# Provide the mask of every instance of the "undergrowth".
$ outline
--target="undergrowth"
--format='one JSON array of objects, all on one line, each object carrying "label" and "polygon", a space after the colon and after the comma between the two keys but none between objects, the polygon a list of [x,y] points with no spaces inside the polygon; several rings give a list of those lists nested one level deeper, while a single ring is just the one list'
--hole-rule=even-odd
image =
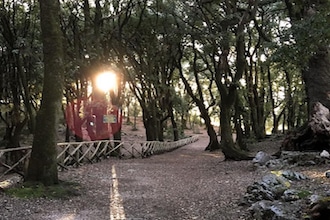
[{"label": "undergrowth", "polygon": [[20,198],[28,199],[33,198],[44,198],[63,199],[67,199],[71,197],[80,195],[80,193],[81,189],[80,184],[76,183],[62,181],[58,184],[50,186],[46,186],[41,183],[30,182],[26,182],[16,187],[5,190],[5,192],[9,195],[14,196]]}]

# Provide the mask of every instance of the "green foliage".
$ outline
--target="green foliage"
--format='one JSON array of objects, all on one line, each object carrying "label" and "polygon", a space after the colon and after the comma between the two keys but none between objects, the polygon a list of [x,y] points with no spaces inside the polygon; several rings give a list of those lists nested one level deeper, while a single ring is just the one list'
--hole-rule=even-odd
[{"label": "green foliage", "polygon": [[324,8],[316,12],[316,11],[311,15],[306,16],[305,18],[297,21],[291,22],[293,25],[286,29],[283,29],[280,35],[280,40],[272,59],[276,62],[280,62],[284,64],[289,63],[295,65],[300,68],[304,68],[308,65],[308,61],[310,57],[317,53],[321,46],[325,46],[330,44],[330,16],[329,9]]},{"label": "green foliage", "polygon": [[312,192],[308,190],[301,190],[298,192],[298,196],[300,199],[304,199],[313,194],[312,193]]},{"label": "green foliage", "polygon": [[63,199],[67,199],[73,196],[77,196],[81,194],[80,193],[81,189],[80,184],[71,182],[61,182],[58,184],[50,186],[45,186],[41,183],[31,182],[27,182],[22,185],[14,188],[7,189],[5,192],[10,195],[20,198],[26,199],[35,198],[46,198]]}]

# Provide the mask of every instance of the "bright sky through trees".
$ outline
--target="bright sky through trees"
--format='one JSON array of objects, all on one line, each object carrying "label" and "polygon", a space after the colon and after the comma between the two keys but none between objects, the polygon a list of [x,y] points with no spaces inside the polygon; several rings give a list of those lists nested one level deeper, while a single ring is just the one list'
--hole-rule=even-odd
[{"label": "bright sky through trees", "polygon": [[99,74],[96,79],[96,84],[97,88],[106,93],[107,92],[110,90],[115,88],[116,86],[116,75],[112,72],[104,72],[100,74]]}]

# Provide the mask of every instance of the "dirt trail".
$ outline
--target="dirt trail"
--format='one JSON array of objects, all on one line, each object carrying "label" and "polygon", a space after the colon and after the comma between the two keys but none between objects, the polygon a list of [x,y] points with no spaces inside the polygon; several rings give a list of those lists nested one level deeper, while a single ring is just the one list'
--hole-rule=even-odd
[{"label": "dirt trail", "polygon": [[223,155],[219,152],[213,153],[205,152],[204,150],[208,140],[207,136],[201,136],[199,141],[169,153],[153,156],[147,159],[142,159],[119,161],[114,165],[116,169],[119,183],[118,187],[120,195],[122,199],[126,217],[129,219],[237,219],[244,219],[244,210],[237,206],[237,200],[245,191],[247,186],[254,178],[254,174],[249,167],[248,162],[223,162]]}]

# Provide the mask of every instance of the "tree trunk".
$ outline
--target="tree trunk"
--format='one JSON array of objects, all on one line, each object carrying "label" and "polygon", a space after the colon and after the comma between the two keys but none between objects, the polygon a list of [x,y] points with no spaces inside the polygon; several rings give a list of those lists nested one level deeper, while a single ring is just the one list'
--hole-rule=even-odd
[{"label": "tree trunk", "polygon": [[205,150],[209,150],[211,151],[215,150],[220,149],[220,145],[215,131],[213,125],[211,124],[211,120],[208,112],[203,101],[202,102],[203,98],[202,96],[199,97],[195,96],[193,91],[187,79],[183,75],[181,63],[179,61],[178,65],[179,73],[180,73],[180,77],[182,80],[188,93],[195,103],[199,109],[202,118],[204,119],[206,128],[207,128],[207,132],[209,137],[209,141],[208,145]]},{"label": "tree trunk", "polygon": [[224,99],[222,99],[221,106],[220,122],[221,132],[221,148],[223,153],[224,153],[226,160],[246,160],[251,159],[248,155],[236,146],[234,142],[233,137],[231,122],[231,110],[229,105],[225,103]]},{"label": "tree trunk", "polygon": [[149,141],[155,141],[157,140],[158,132],[157,123],[155,117],[152,116],[147,110],[143,109],[142,108],[143,112],[143,122],[146,132],[146,140]]},{"label": "tree trunk", "polygon": [[40,11],[42,35],[44,58],[44,82],[43,87],[41,108],[37,115],[36,128],[35,136],[33,140],[32,151],[27,173],[26,181],[41,182],[45,185],[49,185],[58,184],[57,155],[57,142],[56,144],[57,133],[58,117],[61,111],[61,103],[63,94],[64,68],[63,57],[62,38],[59,19],[60,6],[59,1],[49,0],[40,0]]},{"label": "tree trunk", "polygon": [[179,140],[179,135],[178,126],[175,120],[175,118],[173,112],[173,106],[172,101],[168,106],[168,113],[170,117],[171,122],[173,131],[173,140],[175,141]]},{"label": "tree trunk", "polygon": [[[157,120],[157,129],[158,127],[157,132],[158,130],[157,135],[157,140],[160,141],[164,141],[164,130],[166,129],[166,125],[164,125],[165,121],[161,120]],[[158,116],[157,118],[159,118]]]},{"label": "tree trunk", "polygon": [[223,79],[228,80],[221,75],[226,75],[229,79],[231,74],[229,67],[228,54],[229,48],[229,43],[228,39],[224,39],[222,43],[222,48],[223,52],[221,55],[220,60],[215,77],[216,84],[221,96],[220,109],[221,113],[220,114],[221,141],[220,143],[222,151],[224,154],[226,159],[235,160],[241,160],[250,159],[245,152],[244,152],[235,145],[233,138],[232,128],[231,124],[232,110],[236,101],[238,81],[242,78],[246,65],[245,56],[244,26],[244,25],[248,20],[248,14],[244,14],[240,25],[238,25],[236,32],[236,50],[237,54],[236,61],[236,73],[231,83],[223,83]]},{"label": "tree trunk", "polygon": [[[204,108],[200,108],[201,117],[204,119],[205,125],[207,129],[207,133],[209,137],[209,141],[208,145],[205,150],[213,151],[216,150],[220,149],[220,145],[217,136],[216,131],[215,131],[213,126],[211,123],[211,119],[206,109]],[[201,102],[200,105],[202,105]]]},{"label": "tree trunk", "polygon": [[285,139],[282,144],[282,150],[309,151],[320,151],[325,150],[330,151],[330,119],[329,121],[330,116],[329,109],[322,105],[322,104],[318,102],[314,104],[311,118],[308,123],[307,123],[302,127],[298,130],[289,134]]},{"label": "tree trunk", "polygon": [[277,132],[278,134],[278,126],[277,119],[275,111],[275,102],[273,92],[271,72],[269,65],[267,67],[267,81],[269,89],[269,99],[271,103],[271,108],[273,124],[272,133],[276,134]]},{"label": "tree trunk", "polygon": [[312,109],[315,103],[319,102],[325,106],[325,107],[330,108],[330,98],[329,100],[330,92],[330,50],[326,47],[319,47],[319,51],[314,56],[309,59],[308,67],[303,72],[303,78],[306,86],[307,96],[309,107],[309,115],[311,116]]},{"label": "tree trunk", "polygon": [[[315,133],[315,124],[310,123],[318,117],[314,108],[318,109],[318,106],[325,106],[328,110],[330,107],[330,62],[329,45],[323,45],[324,43],[313,42],[312,45],[307,45],[318,49],[315,51],[307,51],[312,54],[308,59],[307,67],[302,70],[302,75],[305,85],[307,97],[308,111],[309,119],[308,124],[292,134],[291,134],[283,141],[283,149],[291,149],[310,150],[318,150],[325,147],[323,142],[326,142],[328,147],[328,135],[324,136],[323,131],[321,133],[323,135],[319,135],[319,131]],[[329,6],[327,1],[299,1],[285,0],[285,1],[291,21],[293,27],[301,25],[299,22],[306,19],[307,20],[312,18],[322,11],[327,11]],[[301,44],[305,45],[305,41],[297,41],[297,45]],[[323,117],[321,125],[327,125],[326,121]],[[292,33],[297,37],[300,33],[296,33]],[[327,132],[327,126],[323,129]],[[325,21],[323,25],[328,25]]]},{"label": "tree trunk", "polygon": [[[264,91],[262,90],[260,95],[259,96],[258,87],[259,81],[257,72],[256,67],[254,71],[253,69],[253,65],[254,63],[252,57],[250,59],[251,65],[249,69],[249,73],[247,77],[249,79],[247,80],[248,86],[247,84],[248,90],[248,99],[250,107],[251,115],[252,129],[257,139],[261,139],[265,137],[264,125],[263,106],[263,102],[260,100],[263,100],[263,93]],[[255,76],[253,76],[253,73],[255,73]],[[252,80],[255,79],[255,82]]]},{"label": "tree trunk", "polygon": [[292,94],[292,86],[291,79],[290,75],[288,71],[283,71],[285,72],[285,76],[287,88],[286,90],[287,104],[287,109],[288,113],[287,120],[287,126],[289,131],[293,129],[294,127],[294,115],[295,117],[294,104]]},{"label": "tree trunk", "polygon": [[244,138],[244,132],[242,128],[242,118],[244,113],[244,109],[241,102],[240,98],[238,95],[238,93],[236,93],[235,111],[234,119],[234,123],[236,134],[236,142],[241,149],[244,150],[248,150]]},{"label": "tree trunk", "polygon": [[[312,110],[315,104],[315,103],[319,102],[323,105],[328,108],[330,107],[330,101],[329,97],[330,91],[330,62],[329,45],[324,45],[324,43],[313,42],[313,47],[317,48],[317,52],[309,51],[314,53],[309,57],[307,65],[302,71],[302,76],[305,83],[307,98],[309,118],[312,116]],[[291,20],[292,27],[301,25],[299,22],[306,19],[306,20],[311,19],[318,16],[317,14],[324,10],[329,9],[328,1],[305,1],[285,0],[289,16]],[[305,45],[304,39],[296,43],[300,44]],[[298,36],[300,33],[294,33],[293,34]],[[323,22],[324,25],[329,25],[325,22]]]},{"label": "tree trunk", "polygon": [[21,84],[22,90],[25,91],[21,93],[28,116],[28,122],[30,133],[34,134],[35,124],[35,112],[32,106],[30,92],[28,87],[28,83],[26,75],[26,71],[23,68],[23,59],[21,55],[17,54],[16,53],[15,57],[18,69],[17,67],[17,69],[19,77]]}]

